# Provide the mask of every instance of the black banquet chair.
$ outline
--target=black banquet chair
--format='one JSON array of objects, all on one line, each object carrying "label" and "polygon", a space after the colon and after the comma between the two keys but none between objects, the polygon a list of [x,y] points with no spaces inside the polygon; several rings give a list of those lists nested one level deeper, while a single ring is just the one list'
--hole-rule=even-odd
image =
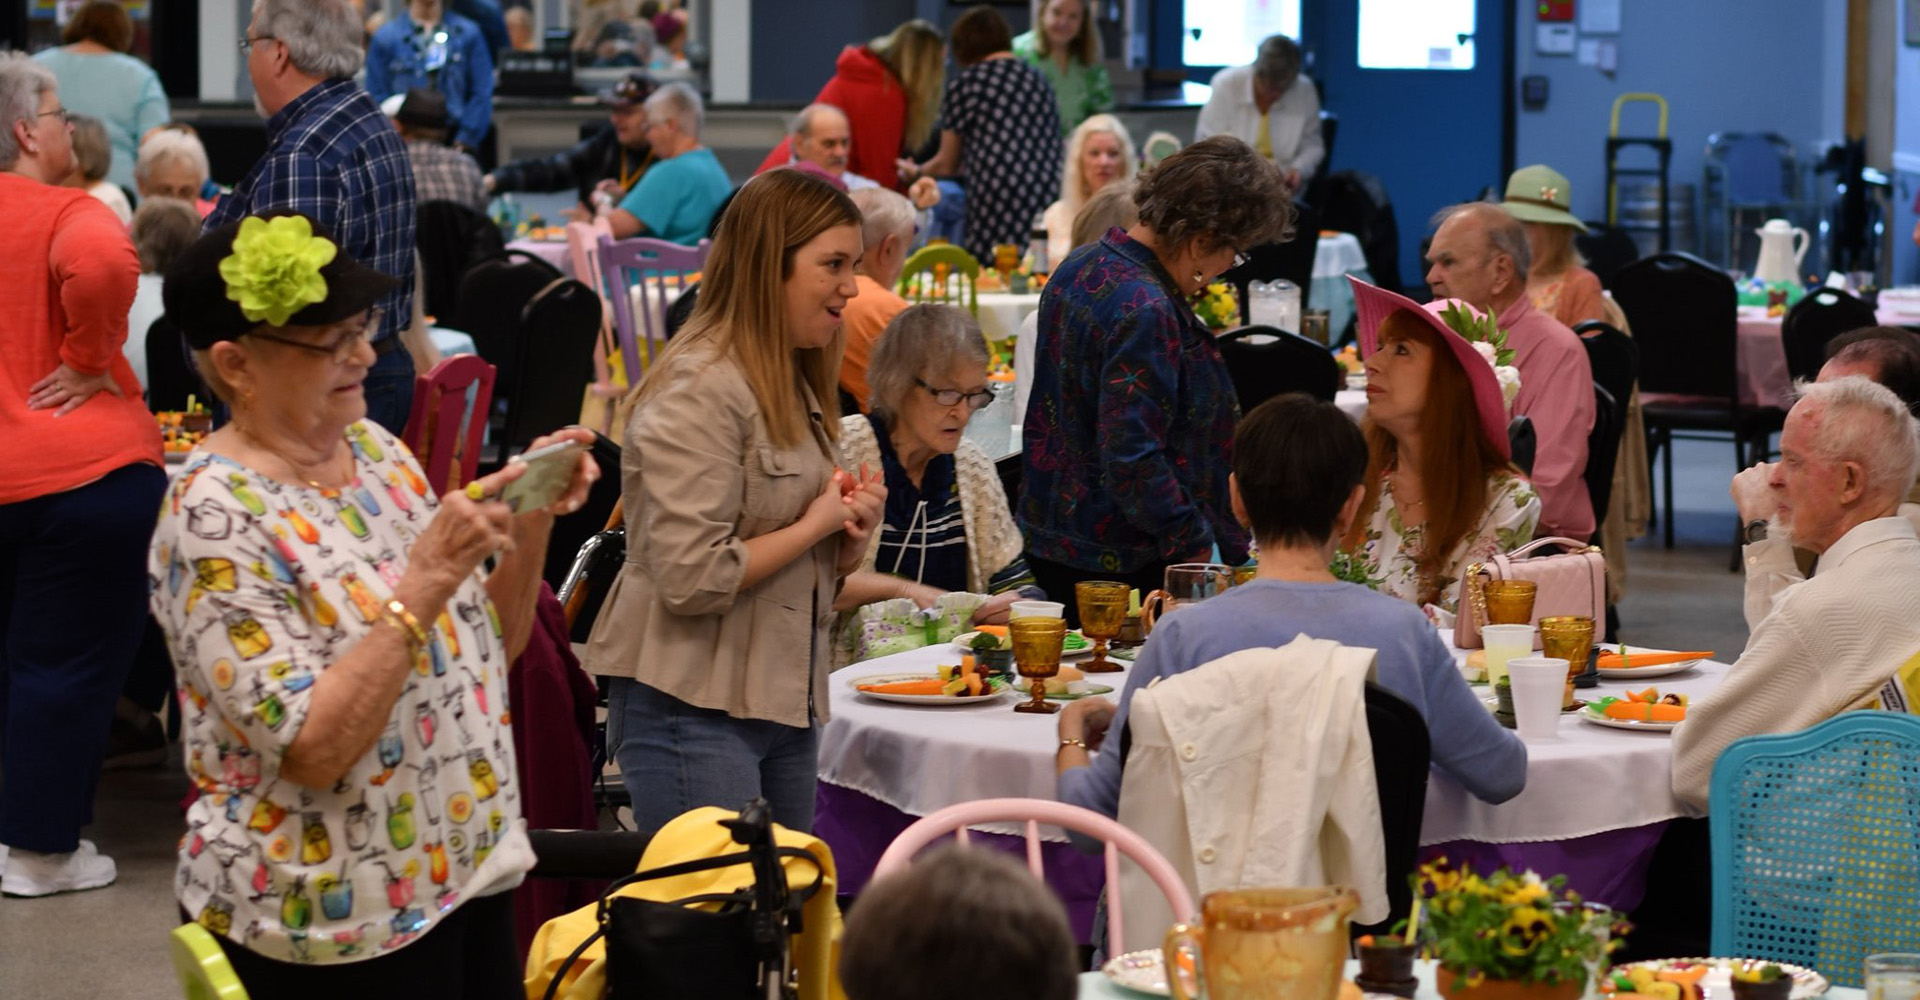
[{"label": "black banquet chair", "polygon": [[1736,473],[1766,451],[1768,436],[1780,428],[1785,414],[1775,408],[1745,404],[1740,400],[1737,364],[1737,296],[1731,277],[1691,254],[1662,252],[1623,267],[1614,278],[1613,295],[1629,318],[1641,361],[1639,373],[1643,420],[1648,432],[1649,459],[1661,458],[1662,524],[1665,547],[1674,546],[1672,442],[1676,439],[1726,439],[1733,445]]},{"label": "black banquet chair", "polygon": [[1840,334],[1877,324],[1874,309],[1841,289],[1821,288],[1809,294],[1787,311],[1782,323],[1782,342],[1790,375],[1795,380],[1814,380],[1825,362],[1827,344]]},{"label": "black banquet chair", "polygon": [[[1604,419],[1601,409],[1596,409],[1595,422],[1589,437],[1589,457],[1585,475],[1597,524],[1603,523],[1610,505],[1612,483],[1632,392],[1637,375],[1638,351],[1633,338],[1601,321],[1589,321],[1574,328],[1587,352],[1596,389],[1596,399],[1611,408],[1611,419]],[[1600,450],[1605,444],[1604,463]]]},{"label": "black banquet chair", "polygon": [[1429,772],[1431,747],[1428,727],[1417,709],[1398,695],[1370,681],[1365,684],[1364,700],[1373,755],[1384,842],[1388,914],[1382,922],[1369,926],[1354,925],[1352,934],[1385,933],[1410,912],[1412,895],[1409,879],[1417,863]]},{"label": "black banquet chair", "polygon": [[1343,381],[1342,369],[1331,353],[1321,345],[1297,334],[1265,326],[1247,326],[1222,334],[1216,342],[1225,360],[1243,412],[1247,412],[1267,400],[1289,392],[1303,393],[1324,401],[1332,402]]}]

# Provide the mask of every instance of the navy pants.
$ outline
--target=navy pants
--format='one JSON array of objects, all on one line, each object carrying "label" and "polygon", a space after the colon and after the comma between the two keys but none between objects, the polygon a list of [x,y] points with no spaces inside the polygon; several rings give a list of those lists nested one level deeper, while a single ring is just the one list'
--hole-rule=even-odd
[{"label": "navy pants", "polygon": [[115,704],[146,627],[148,598],[147,553],[167,481],[157,466],[135,463],[75,489],[0,506],[0,844],[36,852],[63,853],[77,849],[80,829],[92,821],[92,804]]},{"label": "navy pants", "polygon": [[[379,354],[363,383],[368,419],[385,428],[397,437],[402,436],[409,418],[416,376],[411,354],[396,338],[386,353]],[[380,347],[388,346],[383,342]]]}]

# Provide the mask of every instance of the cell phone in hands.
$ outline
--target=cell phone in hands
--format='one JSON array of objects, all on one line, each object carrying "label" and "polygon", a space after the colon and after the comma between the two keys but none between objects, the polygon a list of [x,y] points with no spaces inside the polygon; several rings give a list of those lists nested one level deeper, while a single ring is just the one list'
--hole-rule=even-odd
[{"label": "cell phone in hands", "polygon": [[586,447],[581,442],[569,440],[541,447],[511,460],[529,466],[526,472],[503,488],[497,499],[507,504],[513,513],[542,509],[558,500],[566,491],[573,479],[578,463],[578,453]]}]

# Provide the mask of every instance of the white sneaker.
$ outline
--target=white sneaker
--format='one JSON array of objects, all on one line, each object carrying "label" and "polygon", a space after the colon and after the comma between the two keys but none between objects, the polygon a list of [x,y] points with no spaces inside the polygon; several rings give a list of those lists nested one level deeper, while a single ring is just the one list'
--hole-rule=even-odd
[{"label": "white sneaker", "polygon": [[47,854],[18,850],[11,853],[0,881],[0,894],[17,897],[34,897],[98,888],[112,884],[117,876],[117,868],[112,859],[99,854],[91,841],[81,840],[77,850],[63,854]]}]

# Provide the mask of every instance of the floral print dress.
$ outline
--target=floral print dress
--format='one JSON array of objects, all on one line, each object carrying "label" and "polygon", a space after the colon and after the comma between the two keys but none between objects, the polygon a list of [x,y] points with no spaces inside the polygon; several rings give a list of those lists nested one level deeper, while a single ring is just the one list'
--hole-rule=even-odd
[{"label": "floral print dress", "polygon": [[1489,476],[1487,508],[1474,529],[1465,535],[1442,565],[1446,572],[1436,580],[1423,577],[1417,563],[1424,551],[1425,525],[1405,525],[1394,499],[1389,476],[1381,475],[1378,501],[1357,557],[1379,592],[1418,604],[1437,589],[1437,602],[1424,603],[1424,609],[1437,626],[1450,627],[1457,609],[1458,581],[1465,567],[1499,553],[1508,552],[1531,541],[1540,513],[1539,499],[1527,479],[1510,472],[1498,471]]},{"label": "floral print dress", "polygon": [[371,421],[348,428],[357,477],[345,491],[282,484],[214,453],[192,452],[168,489],[150,551],[151,606],[169,641],[183,711],[187,770],[200,793],[188,810],[175,889],[180,904],[207,928],[268,958],[291,962],[351,962],[385,954],[420,937],[466,898],[511,889],[534,861],[524,832],[508,716],[505,650],[499,620],[477,573],[461,586],[437,621],[422,622],[431,636],[374,746],[331,788],[306,787],[279,777],[281,758],[303,726],[316,679],[378,624],[414,542],[440,507],[406,447]]}]

